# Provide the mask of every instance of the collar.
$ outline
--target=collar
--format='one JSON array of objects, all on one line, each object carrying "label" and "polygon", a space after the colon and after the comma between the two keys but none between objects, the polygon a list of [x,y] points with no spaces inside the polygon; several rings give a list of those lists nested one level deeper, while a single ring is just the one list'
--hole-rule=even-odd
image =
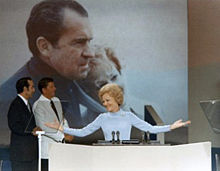
[{"label": "collar", "polygon": [[[32,57],[31,58],[26,65],[29,74],[34,80],[34,82],[38,82],[42,77],[50,77],[54,79],[55,84],[57,88],[57,94],[62,95],[58,98],[62,98],[62,96],[66,97],[66,95],[67,97],[69,92],[63,92],[64,90],[69,90],[69,86],[70,88],[73,84],[73,81],[66,78],[62,76],[54,69],[41,60],[40,57],[34,57],[36,56]],[[61,94],[59,91],[63,91],[62,92]]]},{"label": "collar", "polygon": [[120,107],[119,111],[115,112],[108,112],[110,116],[124,116],[125,114],[125,113]]},{"label": "collar", "polygon": [[52,76],[50,77],[55,76],[59,75],[60,76],[55,69],[54,69],[41,60],[40,57],[32,57],[28,63],[26,64],[28,64],[28,68],[31,73],[31,75],[39,75],[39,70],[41,74],[43,75]]},{"label": "collar", "polygon": [[18,96],[22,99],[26,106],[27,104],[28,106],[28,100],[23,97],[22,95],[18,94]]},{"label": "collar", "polygon": [[53,101],[57,101],[59,100],[55,97],[54,97],[50,99],[49,99],[42,94],[41,95],[39,99],[41,101],[46,101],[50,102],[51,100]]}]

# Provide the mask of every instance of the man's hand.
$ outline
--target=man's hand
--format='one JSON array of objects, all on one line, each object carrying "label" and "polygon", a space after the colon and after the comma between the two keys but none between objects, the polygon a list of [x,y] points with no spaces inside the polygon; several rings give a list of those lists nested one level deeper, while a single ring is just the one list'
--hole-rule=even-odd
[{"label": "man's hand", "polygon": [[36,131],[41,131],[43,130],[39,127],[37,126],[32,130],[32,134],[35,136],[37,136]]},{"label": "man's hand", "polygon": [[72,141],[74,137],[70,135],[66,134],[64,134],[65,138],[64,136],[66,142],[72,142]]},{"label": "man's hand", "polygon": [[56,129],[61,131],[62,133],[63,131],[63,129],[62,124],[61,124],[55,120],[54,121],[53,123],[48,122],[44,124],[46,126],[50,128]]}]

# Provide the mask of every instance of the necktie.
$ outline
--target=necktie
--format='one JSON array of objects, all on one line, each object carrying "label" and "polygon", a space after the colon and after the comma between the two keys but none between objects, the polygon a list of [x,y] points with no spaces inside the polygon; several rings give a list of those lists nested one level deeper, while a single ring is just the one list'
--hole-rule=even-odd
[{"label": "necktie", "polygon": [[59,122],[60,122],[60,120],[58,116],[58,113],[54,104],[52,100],[50,102],[52,108],[56,115]]},{"label": "necktie", "polygon": [[27,106],[30,113],[31,113],[31,107],[28,101]]}]

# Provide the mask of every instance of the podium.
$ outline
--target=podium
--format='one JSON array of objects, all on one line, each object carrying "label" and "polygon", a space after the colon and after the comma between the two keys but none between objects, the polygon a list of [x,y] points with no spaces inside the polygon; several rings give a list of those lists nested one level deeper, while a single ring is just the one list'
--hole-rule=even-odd
[{"label": "podium", "polygon": [[220,100],[208,100],[204,101],[200,101],[200,104],[203,111],[214,132],[219,134],[220,132]]},{"label": "podium", "polygon": [[62,144],[58,143],[50,144],[49,151],[49,171],[144,171],[142,170],[156,171],[211,171],[211,142],[203,142],[201,143],[187,144],[183,145],[169,146],[136,145],[120,146],[88,146],[84,145]]}]

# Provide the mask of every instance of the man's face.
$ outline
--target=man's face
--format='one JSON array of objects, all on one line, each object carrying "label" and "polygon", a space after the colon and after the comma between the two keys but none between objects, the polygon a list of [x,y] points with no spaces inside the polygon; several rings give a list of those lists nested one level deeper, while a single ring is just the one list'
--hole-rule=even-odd
[{"label": "man's face", "polygon": [[27,99],[31,98],[35,91],[34,84],[32,80],[28,80],[29,87],[26,89],[27,88],[24,89]]},{"label": "man's face", "polygon": [[92,32],[91,30],[89,21],[87,17],[82,17],[80,16],[76,13],[67,9],[66,9],[64,13],[64,22],[63,22],[65,29],[63,33],[58,41],[56,46],[52,47],[50,51],[50,65],[61,75],[67,78],[72,80],[81,79],[86,77],[89,71],[89,67],[88,65],[90,57],[91,59],[94,55],[91,50],[90,45],[90,41],[92,38]]},{"label": "man's face", "polygon": [[56,88],[54,84],[54,82],[49,82],[46,88],[43,88],[43,95],[48,98],[51,99],[51,98],[56,96],[55,95]]}]

